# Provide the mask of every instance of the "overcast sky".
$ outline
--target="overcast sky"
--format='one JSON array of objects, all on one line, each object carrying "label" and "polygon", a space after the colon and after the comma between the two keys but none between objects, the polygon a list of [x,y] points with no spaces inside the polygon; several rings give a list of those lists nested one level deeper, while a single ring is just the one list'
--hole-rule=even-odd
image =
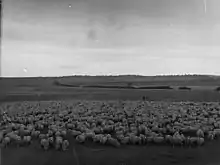
[{"label": "overcast sky", "polygon": [[62,76],[76,74],[88,74],[92,75],[109,74],[140,74],[144,75],[198,73],[199,74],[220,74],[220,0],[207,0],[206,11],[203,0],[5,0],[3,4],[3,16],[2,65],[2,76]]}]

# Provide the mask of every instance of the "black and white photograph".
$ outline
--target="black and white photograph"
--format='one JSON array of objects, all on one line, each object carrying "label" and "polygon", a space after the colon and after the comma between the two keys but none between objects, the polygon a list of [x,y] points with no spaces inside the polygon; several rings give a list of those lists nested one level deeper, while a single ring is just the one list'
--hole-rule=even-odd
[{"label": "black and white photograph", "polygon": [[0,0],[1,11],[0,34],[0,165],[220,165],[220,0]]}]

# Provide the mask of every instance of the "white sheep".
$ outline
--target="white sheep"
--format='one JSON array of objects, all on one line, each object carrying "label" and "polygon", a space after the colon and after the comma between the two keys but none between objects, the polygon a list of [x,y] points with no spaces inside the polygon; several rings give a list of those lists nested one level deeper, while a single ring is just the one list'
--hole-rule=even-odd
[{"label": "white sheep", "polygon": [[4,147],[8,147],[11,141],[10,137],[4,137],[2,141],[2,143]]},{"label": "white sheep", "polygon": [[129,144],[130,139],[127,135],[127,137],[123,137],[120,142],[125,145]]},{"label": "white sheep", "polygon": [[200,137],[204,138],[204,133],[202,129],[198,129],[196,133],[197,137]]},{"label": "white sheep", "polygon": [[57,138],[56,136],[55,142],[55,146],[56,150],[59,150],[62,146],[63,141],[62,137],[58,136]]},{"label": "white sheep", "polygon": [[53,131],[52,130],[48,130],[48,134],[49,136],[53,136]]},{"label": "white sheep", "polygon": [[119,146],[120,148],[120,144],[116,139],[112,138],[109,138],[108,141],[109,144],[113,145],[113,146],[118,148]]},{"label": "white sheep", "polygon": [[207,136],[208,140],[214,140],[216,136],[214,131],[209,131]]},{"label": "white sheep", "polygon": [[47,138],[46,134],[39,134],[39,139],[41,140],[42,139],[46,139]]},{"label": "white sheep", "polygon": [[65,151],[68,149],[69,145],[69,144],[68,140],[64,140],[62,144],[62,150]]},{"label": "white sheep", "polygon": [[49,140],[47,139],[41,139],[40,143],[42,148],[46,151],[47,150],[49,149]]},{"label": "white sheep", "polygon": [[31,145],[31,136],[24,136],[23,139],[25,143],[29,145],[30,143]]},{"label": "white sheep", "polygon": [[191,146],[196,146],[198,142],[198,137],[190,137],[189,140]]},{"label": "white sheep", "polygon": [[160,144],[164,143],[165,140],[164,137],[160,136],[162,137],[154,137],[153,141],[154,141],[155,144]]},{"label": "white sheep", "polygon": [[200,146],[204,145],[205,142],[204,138],[198,137],[197,140],[197,145]]},{"label": "white sheep", "polygon": [[50,145],[53,145],[54,141],[54,138],[52,137],[50,137],[48,138]]},{"label": "white sheep", "polygon": [[129,140],[132,144],[136,144],[140,141],[139,140],[138,136],[131,134],[129,138]]},{"label": "white sheep", "polygon": [[37,138],[39,137],[40,133],[40,131],[32,130],[31,135],[32,137]]},{"label": "white sheep", "polygon": [[63,130],[59,133],[61,133],[61,136],[66,137],[67,133],[67,131],[65,130]]},{"label": "white sheep", "polygon": [[219,138],[220,136],[220,129],[214,129],[213,131],[216,137]]},{"label": "white sheep", "polygon": [[55,136],[61,136],[61,132],[60,131],[56,131]]},{"label": "white sheep", "polygon": [[86,139],[92,139],[94,137],[95,133],[91,131],[90,132],[86,132],[85,135]]},{"label": "white sheep", "polygon": [[100,143],[102,144],[106,144],[107,140],[108,140],[107,137],[103,136],[102,138],[101,136]]},{"label": "white sheep", "polygon": [[174,147],[176,145],[183,146],[183,140],[181,136],[173,136],[171,142],[172,146]]},{"label": "white sheep", "polygon": [[78,135],[76,138],[76,141],[80,143],[84,143],[86,139],[85,135],[84,134],[80,134],[82,135]]}]

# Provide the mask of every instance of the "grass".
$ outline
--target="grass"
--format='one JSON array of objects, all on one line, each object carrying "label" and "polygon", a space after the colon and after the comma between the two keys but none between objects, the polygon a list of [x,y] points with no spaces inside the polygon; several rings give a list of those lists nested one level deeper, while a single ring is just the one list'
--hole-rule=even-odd
[{"label": "grass", "polygon": [[[69,100],[73,99],[94,100],[140,100],[145,96],[148,100],[161,101],[185,101],[208,102],[220,101],[220,93],[216,90],[220,83],[220,77],[200,76],[160,76],[154,77],[132,76],[99,76],[95,77],[87,76],[74,76],[76,77],[44,78],[2,78],[0,81],[0,102],[4,102],[44,100]],[[197,149],[193,148],[189,149],[185,149],[153,146],[138,148],[133,146],[125,148],[119,149],[110,148],[101,150],[98,152],[93,152],[93,146],[84,146],[73,143],[70,150],[66,153],[52,152],[53,151],[45,152],[35,150],[31,148],[21,148],[16,150],[4,149],[2,151],[2,165],[32,164],[35,165],[63,164],[67,165],[71,164],[90,165],[103,165],[115,165],[121,162],[127,165],[142,164],[169,165],[167,164],[190,165],[217,165],[220,160],[218,154],[220,151],[220,143],[216,141],[212,144],[206,144],[203,148]],[[191,90],[180,90],[179,87],[184,87],[191,88]]]}]

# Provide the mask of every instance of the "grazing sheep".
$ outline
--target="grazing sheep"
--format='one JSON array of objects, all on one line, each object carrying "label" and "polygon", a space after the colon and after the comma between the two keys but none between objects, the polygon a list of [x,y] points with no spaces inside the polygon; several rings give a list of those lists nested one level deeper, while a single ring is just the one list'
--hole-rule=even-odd
[{"label": "grazing sheep", "polygon": [[120,143],[126,145],[129,144],[130,139],[127,135],[126,137],[123,137],[120,142],[122,142]]},{"label": "grazing sheep", "polygon": [[216,137],[216,135],[214,131],[209,131],[207,136],[208,140],[214,140]]},{"label": "grazing sheep", "polygon": [[139,137],[135,135],[130,135],[129,140],[131,143],[135,145],[136,144],[141,143],[138,141],[140,141]]},{"label": "grazing sheep", "polygon": [[197,140],[197,145],[200,146],[204,145],[205,142],[204,138],[198,137]]},{"label": "grazing sheep", "polygon": [[216,137],[219,138],[220,136],[220,129],[214,129],[213,131]]},{"label": "grazing sheep", "polygon": [[68,140],[64,140],[62,143],[62,150],[65,151],[68,149],[69,145],[69,144]]},{"label": "grazing sheep", "polygon": [[57,138],[56,136],[55,143],[55,149],[58,150],[62,147],[63,140],[62,137],[58,136]]},{"label": "grazing sheep", "polygon": [[196,133],[197,137],[200,137],[204,138],[204,133],[202,129],[198,129]]},{"label": "grazing sheep", "polygon": [[40,143],[42,148],[46,151],[47,150],[49,149],[49,140],[47,139],[41,139]]},{"label": "grazing sheep", "polygon": [[91,131],[88,132],[87,133],[86,131],[85,136],[87,140],[91,139],[92,141],[93,136],[94,138],[95,133]]},{"label": "grazing sheep", "polygon": [[53,131],[52,130],[48,130],[48,134],[50,137],[53,136]]},{"label": "grazing sheep", "polygon": [[80,131],[72,130],[71,129],[70,134],[75,137],[76,137],[82,133]]},{"label": "grazing sheep", "polygon": [[86,139],[86,136],[84,134],[80,134],[82,135],[78,135],[76,138],[76,141],[80,143],[84,143]]},{"label": "grazing sheep", "polygon": [[198,138],[199,137],[191,137],[189,138],[190,144],[190,146],[197,146]]},{"label": "grazing sheep", "polygon": [[31,144],[31,136],[25,136],[23,137],[24,143],[25,143],[29,145]]},{"label": "grazing sheep", "polygon": [[94,135],[92,138],[94,143],[95,142],[100,142],[103,136],[104,135],[99,134],[98,135]]},{"label": "grazing sheep", "polygon": [[165,140],[164,137],[155,137],[154,136],[153,141],[155,144],[160,144],[164,143]]},{"label": "grazing sheep", "polygon": [[39,139],[41,140],[42,139],[46,139],[47,138],[46,134],[39,134]]},{"label": "grazing sheep", "polygon": [[120,147],[120,143],[115,139],[113,138],[109,138],[108,141],[109,144],[117,148]]},{"label": "grazing sheep", "polygon": [[102,144],[106,144],[106,143],[108,139],[107,137],[103,136],[102,138],[101,136],[100,143]]},{"label": "grazing sheep", "polygon": [[171,143],[173,147],[176,146],[183,146],[183,140],[181,136],[173,136],[171,142]]},{"label": "grazing sheep", "polygon": [[61,136],[66,137],[67,133],[67,131],[65,130],[63,130],[59,133],[61,133]]},{"label": "grazing sheep", "polygon": [[2,141],[2,143],[4,147],[8,147],[8,145],[9,145],[11,141],[10,137],[4,137]]},{"label": "grazing sheep", "polygon": [[31,136],[35,138],[38,138],[40,134],[40,131],[35,131],[34,129],[31,133]]},{"label": "grazing sheep", "polygon": [[166,143],[171,144],[172,140],[173,137],[170,135],[165,135],[165,139]]},{"label": "grazing sheep", "polygon": [[49,140],[49,144],[52,146],[54,142],[54,137],[49,137],[48,140]]}]

